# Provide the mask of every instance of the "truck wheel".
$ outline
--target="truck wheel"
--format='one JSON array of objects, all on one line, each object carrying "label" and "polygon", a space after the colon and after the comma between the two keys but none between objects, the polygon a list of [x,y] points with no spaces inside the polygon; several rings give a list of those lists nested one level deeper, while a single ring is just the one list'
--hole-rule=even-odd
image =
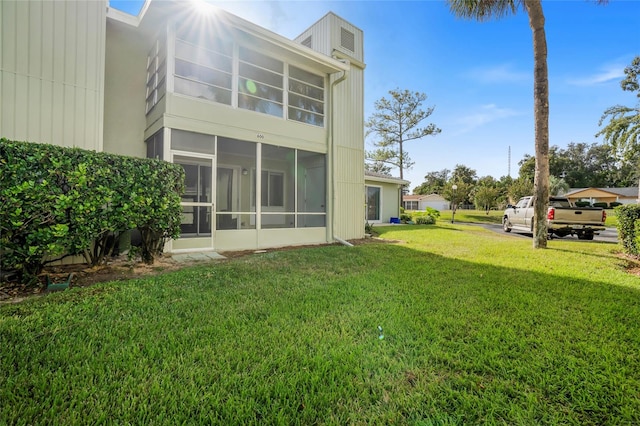
[{"label": "truck wheel", "polygon": [[503,227],[503,231],[508,233],[511,232],[512,229],[511,228],[509,225],[509,221],[507,217],[504,217],[503,220],[503,224],[502,222]]},{"label": "truck wheel", "polygon": [[593,240],[594,238],[594,233],[589,231],[585,231],[585,232],[578,234],[578,239],[583,240]]}]

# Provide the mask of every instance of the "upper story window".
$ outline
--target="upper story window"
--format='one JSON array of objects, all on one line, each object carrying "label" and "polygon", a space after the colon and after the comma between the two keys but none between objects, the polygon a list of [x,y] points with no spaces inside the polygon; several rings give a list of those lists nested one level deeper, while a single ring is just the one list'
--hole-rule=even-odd
[{"label": "upper story window", "polygon": [[177,27],[175,41],[174,92],[181,94],[288,119],[320,127],[324,127],[325,107],[325,75],[313,73],[266,54],[264,49],[259,52],[248,47],[251,40],[243,44],[234,43],[231,31],[222,27],[208,28],[198,31],[188,26]]},{"label": "upper story window", "polygon": [[146,112],[148,113],[158,102],[164,95],[166,91],[166,51],[164,39],[160,37],[156,42],[150,51],[148,57],[146,87]]},{"label": "upper story window", "polygon": [[283,74],[284,66],[282,62],[240,46],[239,54],[238,97],[238,106],[241,108],[265,113],[276,116],[282,117],[283,113]]},{"label": "upper story window", "polygon": [[324,126],[324,77],[314,74],[293,66],[289,66],[289,91],[288,95],[289,105],[288,117],[293,120],[315,125],[320,126]]},{"label": "upper story window", "polygon": [[232,104],[233,58],[233,44],[218,39],[200,40],[192,40],[188,32],[177,33],[175,48],[175,68],[174,91],[178,93],[230,105]]}]

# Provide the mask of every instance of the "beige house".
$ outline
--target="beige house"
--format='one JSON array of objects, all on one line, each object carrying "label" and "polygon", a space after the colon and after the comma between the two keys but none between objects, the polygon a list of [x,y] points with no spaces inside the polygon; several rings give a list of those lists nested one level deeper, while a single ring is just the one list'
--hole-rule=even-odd
[{"label": "beige house", "polygon": [[422,195],[404,195],[402,205],[405,210],[424,210],[428,207],[433,208],[440,211],[445,210],[450,210],[450,203],[440,195],[433,193],[434,194]]},{"label": "beige house", "polygon": [[141,157],[156,157],[184,166],[187,191],[183,198],[182,236],[169,244],[168,251],[234,250],[329,242],[364,237],[364,154],[363,31],[330,12],[293,41],[215,7],[203,11],[188,2],[147,0],[137,17],[109,8],[107,0],[3,0],[0,4],[0,135],[9,139],[57,144]]},{"label": "beige house", "polygon": [[402,200],[402,188],[411,182],[375,172],[365,171],[365,201],[366,207],[365,218],[368,223],[390,223],[393,218],[400,219],[400,208]]},{"label": "beige house", "polygon": [[592,204],[596,202],[603,202],[610,203],[615,202],[623,204],[634,204],[638,202],[638,187],[612,188],[597,188],[591,187],[589,188],[577,188],[570,189],[568,193],[564,194],[572,203],[579,201],[587,201]]}]

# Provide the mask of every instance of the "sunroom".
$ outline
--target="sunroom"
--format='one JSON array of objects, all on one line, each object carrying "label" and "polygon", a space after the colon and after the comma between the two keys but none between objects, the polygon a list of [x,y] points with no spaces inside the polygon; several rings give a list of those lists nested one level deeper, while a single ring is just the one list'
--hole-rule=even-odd
[{"label": "sunroom", "polygon": [[166,160],[182,165],[186,176],[186,190],[182,200],[183,213],[180,238],[170,243],[169,251],[249,249],[290,245],[323,243],[330,240],[331,141],[331,76],[343,74],[346,68],[344,64],[231,15],[220,13],[208,17],[206,21],[169,17],[154,37],[148,56],[146,84],[146,138],[147,156]]}]

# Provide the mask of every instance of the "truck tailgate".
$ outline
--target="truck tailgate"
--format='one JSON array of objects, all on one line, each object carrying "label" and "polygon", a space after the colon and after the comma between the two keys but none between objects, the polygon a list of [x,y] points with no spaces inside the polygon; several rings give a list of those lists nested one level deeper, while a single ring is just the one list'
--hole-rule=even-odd
[{"label": "truck tailgate", "polygon": [[554,207],[549,210],[554,210],[553,215],[553,219],[549,218],[554,224],[563,224],[563,223],[575,225],[593,225],[604,226],[603,217],[603,209],[575,208],[570,208]]}]

